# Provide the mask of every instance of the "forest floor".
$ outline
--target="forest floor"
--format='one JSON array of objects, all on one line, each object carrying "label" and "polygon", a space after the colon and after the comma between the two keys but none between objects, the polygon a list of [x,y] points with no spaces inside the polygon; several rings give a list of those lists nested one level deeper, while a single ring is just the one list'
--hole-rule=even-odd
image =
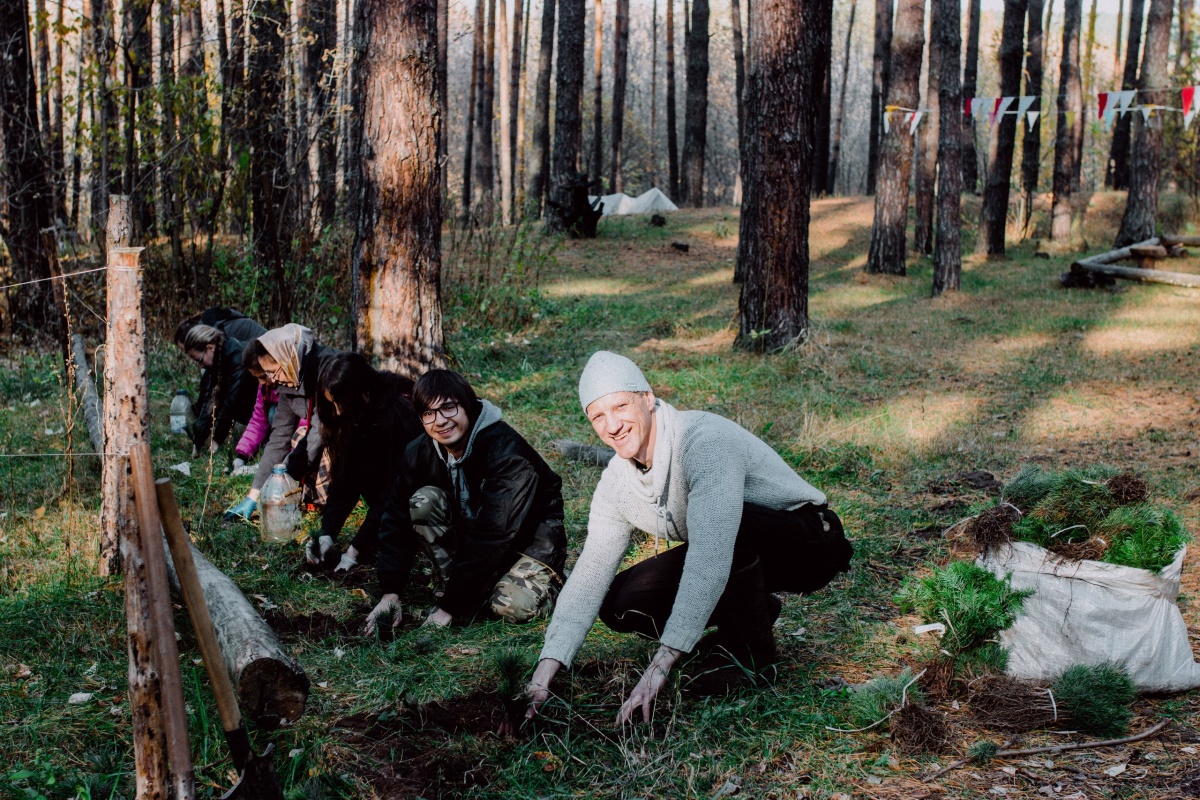
[{"label": "forest floor", "polygon": [[[418,630],[415,618],[431,603],[428,582],[416,580],[404,600],[409,614],[398,632],[365,639],[358,631],[369,605],[370,573],[337,580],[303,569],[301,546],[263,544],[252,526],[220,522],[219,511],[243,494],[249,480],[225,477],[218,461],[193,460],[190,478],[168,467],[188,461],[189,447],[167,433],[167,406],[175,385],[194,385],[195,371],[173,349],[157,344],[150,358],[154,458],[158,473],[171,475],[196,544],[258,603],[313,681],[307,712],[293,727],[254,735],[260,748],[272,740],[288,797],[753,797],[757,798],[1200,797],[1200,692],[1137,700],[1133,732],[1169,717],[1165,733],[1130,746],[963,767],[927,784],[921,780],[985,737],[1017,747],[1087,739],[1062,733],[1001,736],[976,726],[964,705],[946,701],[952,744],[944,753],[909,756],[898,751],[883,726],[851,734],[843,682],[854,684],[922,663],[937,644],[915,634],[893,599],[903,579],[949,558],[946,529],[995,501],[995,491],[962,476],[983,469],[1004,482],[1028,461],[1055,468],[1103,463],[1141,473],[1194,532],[1199,524],[1200,293],[1180,288],[1121,284],[1115,291],[1058,288],[1070,257],[1036,257],[1034,242],[1013,244],[1006,259],[965,258],[962,292],[930,300],[931,260],[913,257],[906,278],[863,273],[872,217],[869,198],[815,201],[812,226],[811,337],[794,351],[762,357],[733,350],[738,289],[731,283],[738,223],[735,209],[680,211],[660,230],[639,219],[605,219],[597,241],[562,243],[541,271],[537,318],[518,330],[483,330],[460,318],[450,339],[454,362],[563,475],[572,559],[584,540],[587,505],[600,470],[559,458],[550,443],[560,437],[595,443],[574,391],[580,369],[595,348],[616,349],[635,357],[660,395],[679,407],[723,413],[766,440],[831,499],[857,549],[852,571],[812,597],[788,597],[777,630],[782,659],[776,684],[719,698],[690,698],[671,682],[652,725],[616,726],[617,709],[653,650],[647,642],[596,627],[542,719],[508,739],[494,733],[502,715],[493,658],[509,648],[536,659],[545,624],[517,628],[487,621],[443,631]],[[133,797],[121,582],[96,576],[99,470],[81,458],[0,458],[0,797]],[[86,434],[69,407],[55,353],[10,349],[0,360],[0,454],[85,451]],[[228,787],[231,767],[186,615],[176,611],[196,765],[206,797]],[[1190,550],[1179,603],[1193,638],[1200,637],[1200,554]],[[1096,195],[1086,233],[1105,250],[1120,217],[1119,197]]]}]

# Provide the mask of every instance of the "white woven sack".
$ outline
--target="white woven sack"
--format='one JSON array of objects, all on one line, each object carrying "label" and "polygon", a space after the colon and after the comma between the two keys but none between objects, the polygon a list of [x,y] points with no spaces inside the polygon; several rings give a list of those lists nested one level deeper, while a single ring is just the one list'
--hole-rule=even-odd
[{"label": "white woven sack", "polygon": [[1124,668],[1140,692],[1174,692],[1200,687],[1200,665],[1193,659],[1186,626],[1176,602],[1186,548],[1181,549],[1172,563],[1158,572],[1089,560],[1067,560],[1028,542],[1013,542],[980,557],[977,563],[1000,579],[1010,574],[1013,589],[1036,591],[1024,600],[1020,616],[1000,636],[1001,645],[1009,650],[1007,673],[1014,678],[1049,681],[1071,666],[1111,662]]}]

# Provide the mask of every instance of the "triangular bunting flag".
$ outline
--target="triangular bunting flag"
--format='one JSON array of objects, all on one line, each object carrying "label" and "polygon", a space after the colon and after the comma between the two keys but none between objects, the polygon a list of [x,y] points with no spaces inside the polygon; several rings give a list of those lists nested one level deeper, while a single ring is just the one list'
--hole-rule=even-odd
[{"label": "triangular bunting flag", "polygon": [[1136,95],[1136,90],[1127,90],[1118,93],[1119,106],[1122,113],[1126,113],[1129,109]]},{"label": "triangular bunting flag", "polygon": [[1154,105],[1141,105],[1141,109],[1144,121],[1148,123],[1154,109]]},{"label": "triangular bunting flag", "polygon": [[1030,111],[1027,115],[1027,120],[1028,128],[1031,132],[1040,114],[1040,111]]},{"label": "triangular bunting flag", "polygon": [[909,128],[909,134],[913,136],[925,112],[921,111],[917,111],[911,115],[911,120]]},{"label": "triangular bunting flag", "polygon": [[1118,110],[1115,104],[1109,106],[1103,115],[1103,121],[1107,132],[1111,132]]},{"label": "triangular bunting flag", "polygon": [[1189,112],[1184,115],[1184,127],[1186,131],[1189,128],[1192,121],[1197,115],[1198,108],[1192,108]]},{"label": "triangular bunting flag", "polygon": [[1193,103],[1196,86],[1187,86],[1182,89],[1182,107],[1185,117],[1191,112]]},{"label": "triangular bunting flag", "polygon": [[971,98],[963,98],[964,105],[963,110],[964,116],[968,116],[971,114],[972,100]]},{"label": "triangular bunting flag", "polygon": [[1098,100],[1098,118],[1103,119],[1112,93],[1108,92],[1101,92],[1097,94]]},{"label": "triangular bunting flag", "polygon": [[971,114],[977,119],[981,119],[986,110],[986,104],[988,104],[989,100],[988,98],[977,97],[971,99]]},{"label": "triangular bunting flag", "polygon": [[883,125],[883,129],[885,134],[890,132],[890,112],[884,111],[882,119]]},{"label": "triangular bunting flag", "polygon": [[1037,98],[1036,96],[1020,96],[1018,103],[1018,107],[1017,114],[1018,118],[1023,117]]}]

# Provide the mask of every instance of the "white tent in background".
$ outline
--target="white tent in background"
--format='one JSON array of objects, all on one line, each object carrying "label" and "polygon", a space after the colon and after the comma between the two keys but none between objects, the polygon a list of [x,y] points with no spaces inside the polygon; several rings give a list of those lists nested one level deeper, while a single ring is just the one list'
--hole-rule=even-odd
[{"label": "white tent in background", "polygon": [[601,196],[589,196],[589,200],[594,206],[597,200],[603,202],[603,216],[640,214],[664,211],[674,211],[679,209],[659,188],[653,188],[634,199],[623,193],[619,193]]}]

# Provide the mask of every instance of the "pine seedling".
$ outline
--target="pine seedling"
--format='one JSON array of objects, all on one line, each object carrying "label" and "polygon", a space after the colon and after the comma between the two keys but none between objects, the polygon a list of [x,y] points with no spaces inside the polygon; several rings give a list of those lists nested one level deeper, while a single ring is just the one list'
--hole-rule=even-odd
[{"label": "pine seedling", "polygon": [[942,639],[942,647],[955,655],[979,646],[1011,625],[1025,598],[1032,594],[1032,590],[1018,591],[1013,589],[1007,578],[1002,581],[974,563],[961,561],[936,569],[929,576],[908,579],[897,598],[903,612],[916,611],[926,623],[941,622],[948,628]]},{"label": "pine seedling", "polygon": [[532,663],[527,651],[513,647],[503,647],[491,654],[489,662],[496,679],[496,691],[504,708],[507,720],[511,726],[510,732],[515,731],[525,710],[526,702],[524,691]]},{"label": "pine seedling", "polygon": [[874,678],[854,690],[849,699],[849,710],[851,718],[856,726],[866,726],[878,722],[907,703],[923,704],[924,696],[919,684],[913,682],[912,670],[906,667],[900,674],[894,677],[882,676]]},{"label": "pine seedling", "polygon": [[1052,684],[1052,690],[1058,703],[1067,708],[1074,725],[1081,731],[1102,736],[1118,736],[1127,731],[1132,715],[1130,706],[1136,696],[1136,690],[1132,681],[1123,670],[1111,663],[1094,666],[1079,665],[1068,669]]},{"label": "pine seedling", "polygon": [[1112,544],[1103,557],[1106,562],[1150,570],[1156,572],[1173,562],[1179,551],[1191,538],[1176,515],[1168,509],[1148,503],[1141,503],[1116,509],[1105,518],[1098,528],[1098,535],[1108,540]]},{"label": "pine seedling", "polygon": [[1073,543],[1088,540],[1104,519],[1118,504],[1106,482],[1115,472],[1104,465],[1083,469],[1071,469],[1049,477],[1050,490],[1014,528],[1014,534],[1020,539],[1044,546],[1054,543]]},{"label": "pine seedling", "polygon": [[1003,499],[1013,504],[1024,512],[1030,511],[1050,493],[1052,487],[1053,475],[1034,464],[1026,464],[1020,471],[1002,490]]},{"label": "pine seedling", "polygon": [[986,764],[990,762],[1000,750],[999,746],[995,742],[988,740],[981,740],[972,744],[968,749],[967,753],[969,758],[978,763],[982,764]]}]

